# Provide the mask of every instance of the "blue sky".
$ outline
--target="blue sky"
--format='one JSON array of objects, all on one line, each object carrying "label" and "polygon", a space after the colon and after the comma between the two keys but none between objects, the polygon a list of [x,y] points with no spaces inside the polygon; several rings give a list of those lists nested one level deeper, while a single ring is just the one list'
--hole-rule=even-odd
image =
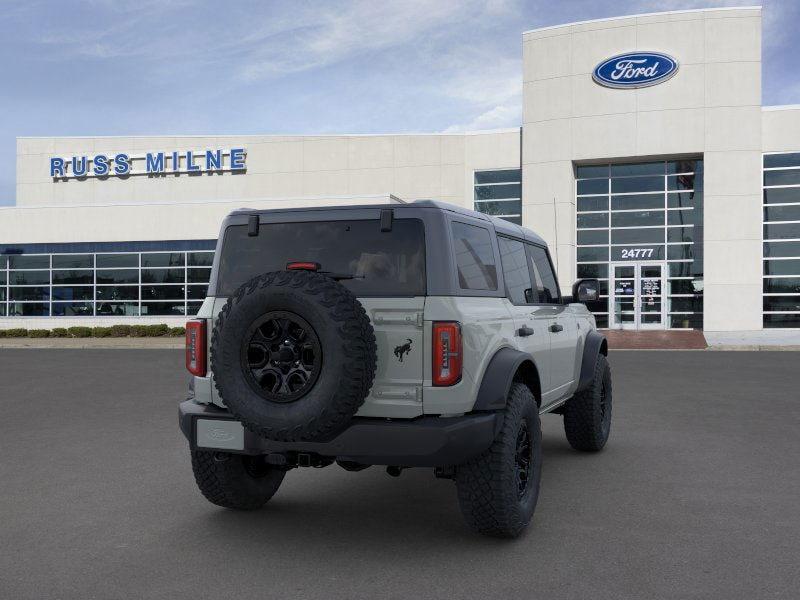
[{"label": "blue sky", "polygon": [[[114,0],[68,1],[0,0],[0,47],[3,56],[0,101],[0,204],[14,204],[15,136],[431,132],[512,127],[521,124],[521,33],[528,29],[579,20],[657,11],[720,6],[754,5],[754,1],[614,0],[429,0],[330,2],[139,0],[133,3]],[[800,55],[800,3],[795,0],[765,0],[764,7],[763,104],[800,103],[800,73],[795,58]]]}]

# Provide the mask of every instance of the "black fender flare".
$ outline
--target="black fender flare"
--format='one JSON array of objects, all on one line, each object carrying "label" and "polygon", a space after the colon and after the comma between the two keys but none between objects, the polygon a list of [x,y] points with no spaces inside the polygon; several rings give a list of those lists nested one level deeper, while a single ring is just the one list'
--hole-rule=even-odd
[{"label": "black fender flare", "polygon": [[508,395],[516,373],[522,364],[528,361],[536,367],[532,355],[508,347],[504,347],[497,351],[491,359],[484,373],[473,410],[478,411],[493,411],[505,408]]},{"label": "black fender flare", "polygon": [[576,393],[584,390],[590,386],[594,375],[595,366],[598,355],[602,354],[607,356],[608,352],[607,338],[595,330],[591,330],[587,335],[585,340],[578,385],[576,389]]}]

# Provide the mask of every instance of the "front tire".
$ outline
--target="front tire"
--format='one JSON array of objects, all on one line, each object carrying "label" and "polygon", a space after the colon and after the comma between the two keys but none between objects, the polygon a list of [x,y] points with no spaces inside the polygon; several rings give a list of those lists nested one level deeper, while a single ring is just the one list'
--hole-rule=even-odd
[{"label": "front tire", "polygon": [[529,388],[522,383],[513,383],[508,398],[501,430],[489,449],[477,457],[458,467],[456,471],[456,483],[460,507],[466,521],[470,527],[480,533],[497,537],[518,537],[527,526],[534,512],[538,499],[542,462],[540,421],[536,402]]},{"label": "front tire", "polygon": [[582,451],[593,452],[601,450],[607,442],[610,433],[612,406],[612,394],[611,373],[607,358],[601,354],[597,358],[591,385],[586,389],[578,393],[564,405],[564,426],[567,440],[574,449]]},{"label": "front tire", "polygon": [[212,503],[222,507],[240,510],[253,510],[261,508],[275,493],[283,480],[285,472],[265,463],[262,457],[210,451],[193,451],[191,455],[192,459],[192,466],[196,482],[202,494]]}]

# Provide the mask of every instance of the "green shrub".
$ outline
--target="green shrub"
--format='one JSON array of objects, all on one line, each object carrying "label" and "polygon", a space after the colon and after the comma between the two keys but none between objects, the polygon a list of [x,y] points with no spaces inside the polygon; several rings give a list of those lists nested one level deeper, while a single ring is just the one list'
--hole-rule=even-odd
[{"label": "green shrub", "polygon": [[147,332],[147,327],[144,325],[132,325],[130,329],[130,337],[145,337]]},{"label": "green shrub", "polygon": [[127,337],[131,335],[131,325],[126,325],[119,324],[117,325],[113,325],[109,328],[111,337]]},{"label": "green shrub", "polygon": [[14,338],[27,337],[28,333],[28,330],[24,328],[13,328],[5,330],[5,337]]},{"label": "green shrub", "polygon": [[28,338],[45,338],[50,337],[50,330],[44,329],[32,329],[28,331]]},{"label": "green shrub", "polygon": [[50,333],[50,337],[56,337],[60,338],[69,337],[68,329],[64,328],[53,328]]},{"label": "green shrub", "polygon": [[146,325],[146,337],[159,337],[167,335],[169,331],[169,327],[165,324],[160,324],[156,325]]},{"label": "green shrub", "polygon": [[5,330],[0,329],[0,338],[2,338],[6,337]]},{"label": "green shrub", "polygon": [[171,337],[181,337],[185,336],[185,328],[183,327],[170,327],[167,335]]},{"label": "green shrub", "polygon": [[95,338],[103,338],[110,337],[112,334],[111,327],[93,327],[92,329],[91,336]]},{"label": "green shrub", "polygon": [[83,326],[74,326],[76,327],[71,327],[67,330],[70,337],[77,338],[86,338],[91,337],[92,333],[92,328]]}]

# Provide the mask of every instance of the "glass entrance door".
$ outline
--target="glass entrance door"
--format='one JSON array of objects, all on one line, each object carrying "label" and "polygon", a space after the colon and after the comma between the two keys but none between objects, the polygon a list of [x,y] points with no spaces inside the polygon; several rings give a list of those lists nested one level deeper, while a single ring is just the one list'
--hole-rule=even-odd
[{"label": "glass entrance door", "polygon": [[610,328],[639,330],[646,329],[666,329],[665,307],[663,295],[666,267],[665,263],[638,262],[627,262],[625,263],[612,263],[610,287],[611,317]]}]

